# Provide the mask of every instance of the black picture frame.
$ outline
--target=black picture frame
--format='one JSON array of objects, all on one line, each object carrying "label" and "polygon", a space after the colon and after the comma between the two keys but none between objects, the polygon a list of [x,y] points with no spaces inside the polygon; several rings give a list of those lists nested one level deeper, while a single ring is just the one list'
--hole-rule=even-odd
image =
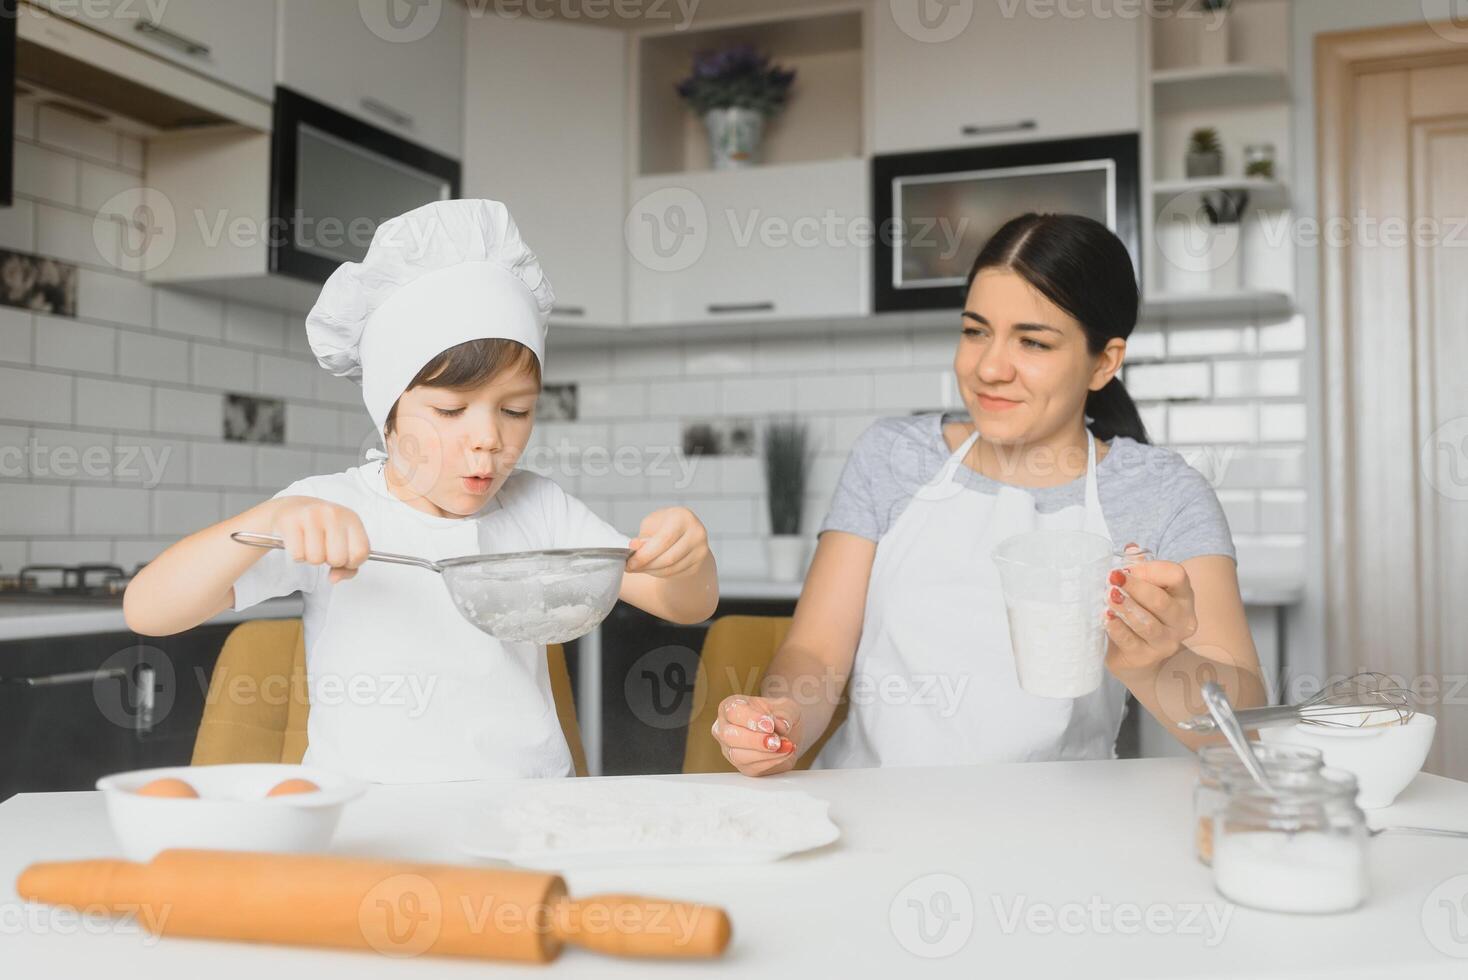
[{"label": "black picture frame", "polygon": [[878,155],[871,162],[873,210],[879,232],[873,245],[873,310],[887,312],[960,309],[963,302],[962,287],[951,286],[899,289],[892,284],[895,232],[893,221],[893,180],[903,177],[1032,166],[1101,159],[1113,160],[1116,173],[1116,233],[1126,245],[1141,283],[1141,229],[1140,134],[1132,132],[1089,137]]},{"label": "black picture frame", "polygon": [[334,109],[286,87],[277,87],[273,115],[269,197],[273,230],[269,251],[269,271],[320,284],[324,283],[341,262],[296,248],[296,230],[292,219],[297,205],[297,162],[300,126],[306,125],[408,167],[442,179],[450,185],[450,198],[460,197],[461,162]]}]

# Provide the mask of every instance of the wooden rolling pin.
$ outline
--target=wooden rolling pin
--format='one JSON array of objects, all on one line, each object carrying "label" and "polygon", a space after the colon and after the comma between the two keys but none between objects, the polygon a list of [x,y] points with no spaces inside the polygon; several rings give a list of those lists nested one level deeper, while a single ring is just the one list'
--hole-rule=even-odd
[{"label": "wooden rolling pin", "polygon": [[544,963],[556,958],[565,943],[615,956],[705,958],[721,956],[730,938],[730,923],[722,908],[625,895],[603,895],[577,901],[567,897],[564,879],[554,874],[341,857],[196,850],[168,850],[146,863],[107,859],[32,864],[20,874],[16,890],[23,899],[81,909],[107,907],[114,915],[130,914],[153,935],[191,937],[372,950],[392,956],[440,955]]}]

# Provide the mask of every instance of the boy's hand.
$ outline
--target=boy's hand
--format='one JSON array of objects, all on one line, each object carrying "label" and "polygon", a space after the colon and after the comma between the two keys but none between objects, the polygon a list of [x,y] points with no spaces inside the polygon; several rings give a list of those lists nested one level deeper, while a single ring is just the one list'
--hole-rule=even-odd
[{"label": "boy's hand", "polygon": [[358,515],[350,509],[318,498],[301,496],[280,498],[271,523],[271,532],[281,537],[286,551],[295,561],[330,565],[329,582],[336,583],[354,577],[357,569],[367,558],[370,547],[367,533]]},{"label": "boy's hand", "polygon": [[706,529],[693,512],[683,507],[672,507],[653,512],[642,521],[638,536],[629,543],[634,553],[628,558],[627,571],[644,573],[661,578],[672,578],[697,569],[710,554]]}]

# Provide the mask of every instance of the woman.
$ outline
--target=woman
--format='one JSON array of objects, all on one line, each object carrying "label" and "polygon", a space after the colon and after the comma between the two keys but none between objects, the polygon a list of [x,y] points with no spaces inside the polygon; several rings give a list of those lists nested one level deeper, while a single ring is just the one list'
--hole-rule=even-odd
[{"label": "woman", "polygon": [[[713,732],[729,762],[750,776],[786,771],[824,735],[849,678],[850,714],[814,760],[822,768],[1112,757],[1128,690],[1163,723],[1201,712],[1200,684],[1216,679],[1238,706],[1264,704],[1265,693],[1239,590],[1232,541],[1209,483],[1175,453],[1150,446],[1136,408],[1117,376],[1140,305],[1133,268],[1124,245],[1104,225],[1080,216],[1027,214],[1004,225],[980,252],[970,271],[954,368],[968,417],[923,416],[879,421],[858,439],[843,472],[790,631],[771,663],[759,697],[731,697],[723,703]],[[1156,558],[1112,574],[1106,613],[1107,675],[1099,691],[1077,700],[1036,697],[1018,688],[992,548],[1012,534],[1047,528],[1085,530],[1148,549]],[[1172,729],[1191,748],[1197,741]]]}]

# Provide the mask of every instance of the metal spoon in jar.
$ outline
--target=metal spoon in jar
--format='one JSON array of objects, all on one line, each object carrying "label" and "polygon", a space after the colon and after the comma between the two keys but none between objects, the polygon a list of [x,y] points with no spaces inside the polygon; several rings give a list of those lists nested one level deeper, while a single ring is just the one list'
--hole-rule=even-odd
[{"label": "metal spoon in jar", "polygon": [[1201,691],[1205,703],[1219,730],[1239,757],[1246,770],[1256,783],[1267,792],[1274,792],[1274,788],[1269,781],[1262,764],[1254,753],[1242,728],[1239,724],[1227,696],[1218,684],[1212,681],[1203,683]]}]

